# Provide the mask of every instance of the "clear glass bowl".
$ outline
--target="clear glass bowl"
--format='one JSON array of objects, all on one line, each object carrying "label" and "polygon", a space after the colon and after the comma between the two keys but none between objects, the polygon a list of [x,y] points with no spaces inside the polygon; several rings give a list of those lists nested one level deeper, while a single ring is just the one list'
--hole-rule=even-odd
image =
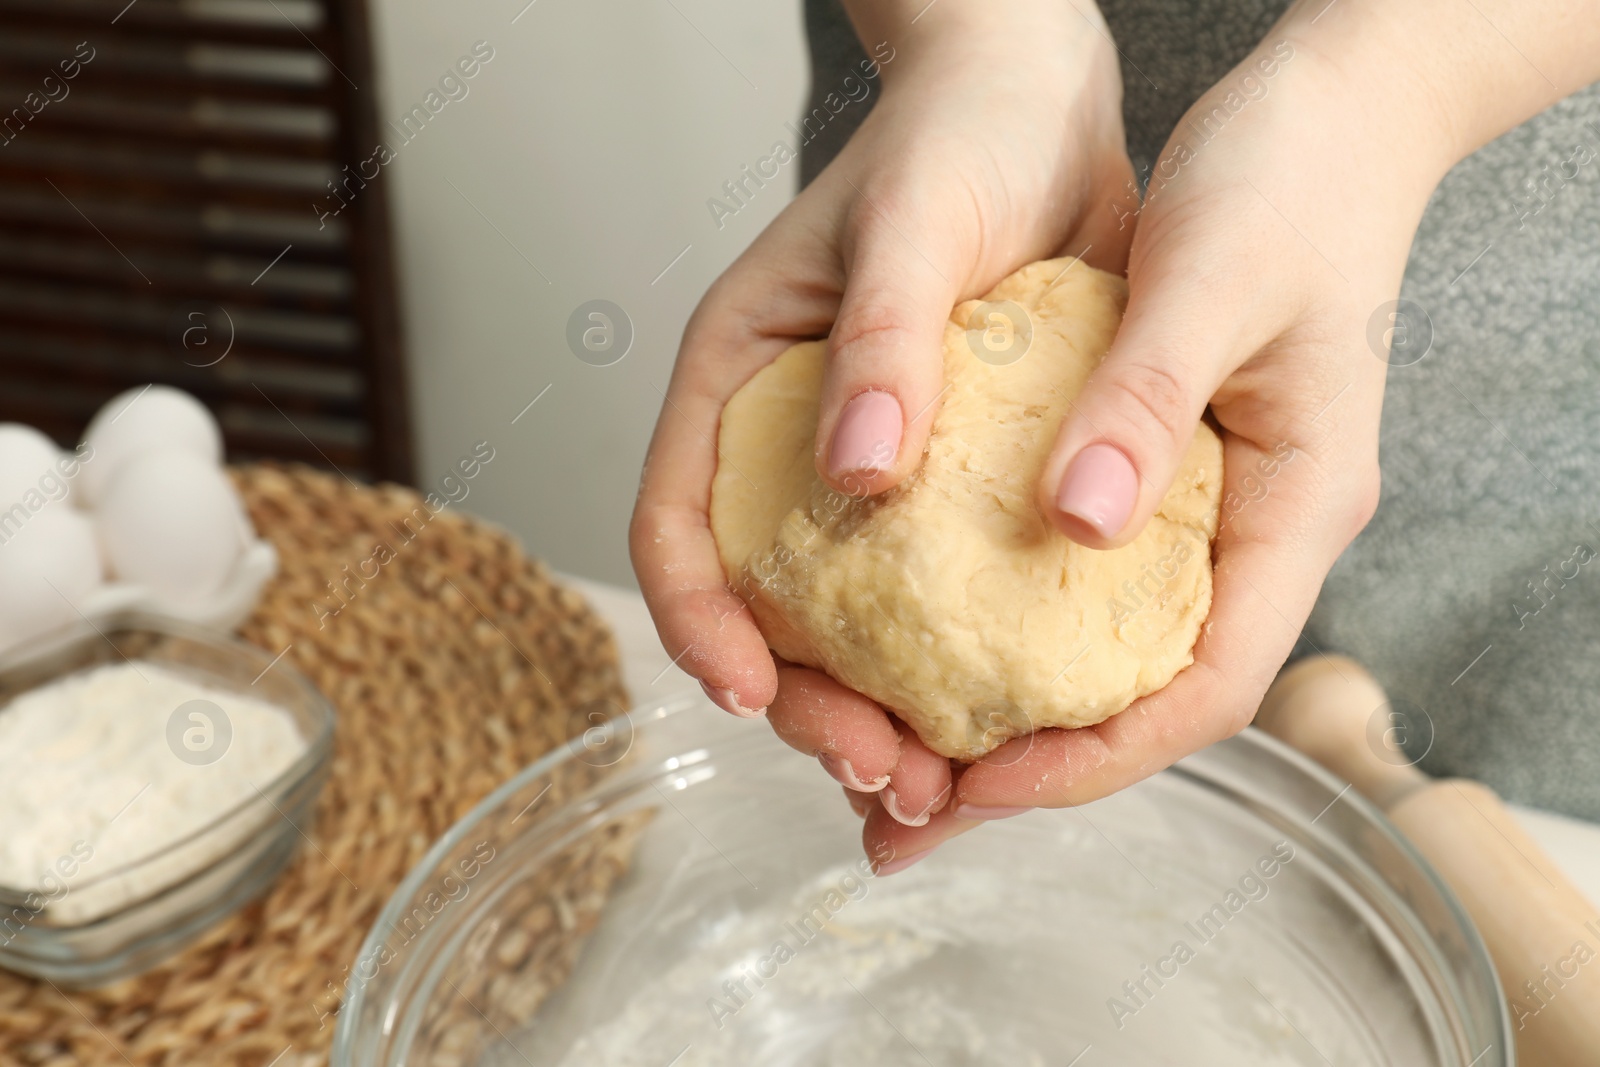
[{"label": "clear glass bowl", "polygon": [[21,694],[72,672],[127,660],[150,661],[221,690],[236,690],[276,704],[290,713],[308,747],[283,773],[258,787],[258,795],[216,815],[206,826],[146,857],[106,871],[79,869],[41,893],[37,887],[0,886],[0,967],[70,986],[102,985],[147,969],[265,890],[286,865],[313,817],[315,800],[326,778],[334,725],[333,709],[311,683],[286,663],[253,646],[190,624],[129,612],[51,634],[0,658],[0,709]]},{"label": "clear glass bowl", "polygon": [[814,764],[785,748],[763,724],[733,720],[697,697],[640,709],[542,759],[491,795],[436,845],[390,899],[351,969],[332,1054],[334,1067],[662,1067],[846,1065],[1229,1065],[1510,1067],[1509,1015],[1482,942],[1452,896],[1376,810],[1302,757],[1252,729],[1138,786],[1081,809],[1036,812],[976,829],[902,873],[878,880],[863,873],[858,821]]}]

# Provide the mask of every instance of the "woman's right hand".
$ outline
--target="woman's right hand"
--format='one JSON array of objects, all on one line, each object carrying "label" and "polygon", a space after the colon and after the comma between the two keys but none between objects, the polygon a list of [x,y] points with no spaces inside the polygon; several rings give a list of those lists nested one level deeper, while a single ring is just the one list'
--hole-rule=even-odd
[{"label": "woman's right hand", "polygon": [[[812,755],[850,792],[858,811],[879,805],[896,824],[924,826],[951,796],[952,766],[871,701],[814,670],[774,661],[742,600],[729,588],[709,529],[708,512],[722,405],[754,374],[797,340],[828,336],[828,359],[815,452],[818,475],[840,491],[878,493],[895,485],[917,466],[942,392],[943,331],[952,306],[986,291],[1026,263],[1065,252],[1117,273],[1124,269],[1137,199],[1124,143],[1117,53],[1093,5],[1043,0],[999,0],[973,7],[859,0],[850,13],[881,70],[882,98],[844,150],[711,287],[688,324],[647,460],[630,534],[634,570],[668,653],[728,712],[753,717],[764,712],[785,742]],[[880,852],[880,871],[897,863]]]}]

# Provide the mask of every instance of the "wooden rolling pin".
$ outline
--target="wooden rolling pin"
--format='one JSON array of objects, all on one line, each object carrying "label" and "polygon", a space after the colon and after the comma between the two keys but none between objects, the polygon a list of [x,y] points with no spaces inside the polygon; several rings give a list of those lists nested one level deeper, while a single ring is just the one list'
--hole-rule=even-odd
[{"label": "wooden rolling pin", "polygon": [[1577,890],[1518,823],[1496,794],[1478,782],[1461,779],[1433,780],[1410,764],[1391,730],[1389,701],[1381,687],[1358,663],[1343,657],[1319,657],[1299,662],[1282,674],[1267,694],[1254,723],[1342,777],[1381,808],[1453,889],[1485,939],[1510,1005],[1519,1067],[1595,1067],[1600,1064],[1600,912]]}]

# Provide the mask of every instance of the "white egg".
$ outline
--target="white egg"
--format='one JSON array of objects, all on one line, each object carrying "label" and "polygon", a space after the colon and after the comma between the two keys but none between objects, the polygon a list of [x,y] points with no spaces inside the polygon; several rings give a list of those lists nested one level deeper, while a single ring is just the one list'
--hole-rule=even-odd
[{"label": "white egg", "polygon": [[[65,495],[67,483],[57,466],[63,458],[62,453],[50,439],[34,428],[19,423],[0,423],[0,513],[24,502],[30,511],[38,510],[43,499],[50,497],[58,499]],[[38,494],[37,498],[29,496],[30,491]]]},{"label": "white egg", "polygon": [[216,466],[220,464],[223,453],[221,435],[215,419],[204,405],[183,390],[161,385],[133,388],[108,401],[96,414],[85,431],[84,442],[90,449],[85,453],[81,481],[84,502],[95,507],[105,497],[123,465],[134,456],[159,448],[183,450]]},{"label": "white egg", "polygon": [[2,647],[78,620],[78,605],[102,580],[102,567],[90,519],[65,505],[54,505],[29,516],[14,530],[0,535],[0,641]]},{"label": "white egg", "polygon": [[249,524],[235,489],[215,462],[178,447],[144,451],[124,461],[95,510],[95,526],[110,569],[117,580],[145,585],[158,597],[182,603],[195,603],[216,592],[229,576],[245,547]]}]

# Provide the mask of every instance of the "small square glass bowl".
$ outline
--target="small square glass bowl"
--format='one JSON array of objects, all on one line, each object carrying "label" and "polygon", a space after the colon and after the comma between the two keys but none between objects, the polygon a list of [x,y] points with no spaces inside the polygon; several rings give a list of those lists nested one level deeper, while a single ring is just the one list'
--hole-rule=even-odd
[{"label": "small square glass bowl", "polygon": [[[65,985],[83,987],[107,984],[148,969],[263,892],[284,869],[313,818],[315,801],[327,776],[334,728],[334,709],[302,674],[260,649],[217,632],[157,616],[130,612],[48,634],[0,658],[0,717],[16,697],[74,672],[129,661],[152,663],[216,689],[239,692],[276,705],[290,714],[307,747],[287,768],[231,809],[219,811],[197,831],[104,872],[68,851],[30,887],[0,886],[0,967]],[[71,793],[62,793],[61,803],[72,803]]]}]

